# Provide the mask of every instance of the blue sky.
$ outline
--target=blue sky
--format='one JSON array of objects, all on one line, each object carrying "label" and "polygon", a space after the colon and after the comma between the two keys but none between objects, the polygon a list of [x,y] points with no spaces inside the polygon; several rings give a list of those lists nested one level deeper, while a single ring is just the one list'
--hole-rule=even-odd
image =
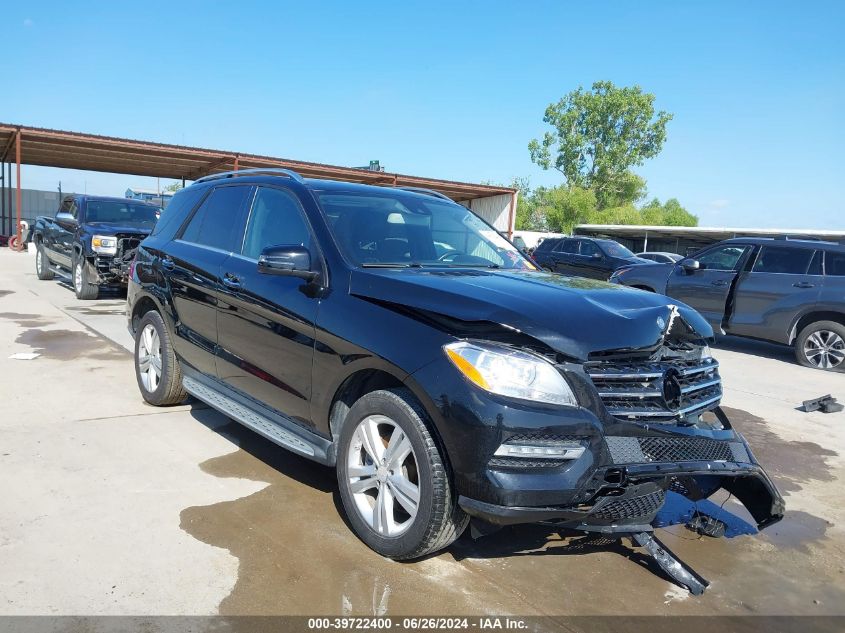
[{"label": "blue sky", "polygon": [[[845,36],[845,2],[488,2],[344,3],[20,2],[3,8],[4,89],[0,121],[356,166],[377,158],[391,171],[469,181],[509,182],[513,176],[528,176],[532,185],[556,185],[561,178],[530,163],[526,143],[544,132],[543,109],[572,89],[606,78],[620,85],[636,84],[657,96],[657,107],[674,113],[663,154],[637,170],[647,179],[650,196],[676,197],[707,226],[845,228],[842,202],[845,197]],[[65,189],[120,195],[128,185],[150,185],[150,179],[26,167],[23,185],[54,190],[60,177]]]}]

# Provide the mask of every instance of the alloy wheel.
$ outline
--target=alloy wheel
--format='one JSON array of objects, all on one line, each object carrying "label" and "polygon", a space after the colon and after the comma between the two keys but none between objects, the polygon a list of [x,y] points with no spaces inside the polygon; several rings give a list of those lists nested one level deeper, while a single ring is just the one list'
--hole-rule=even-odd
[{"label": "alloy wheel", "polygon": [[139,371],[144,388],[149,392],[154,392],[157,388],[160,382],[162,371],[162,359],[160,338],[156,329],[152,324],[147,324],[140,334],[137,359]]},{"label": "alloy wheel", "polygon": [[39,273],[42,272],[42,257],[40,248],[39,247],[36,251],[36,269]]},{"label": "alloy wheel", "polygon": [[74,269],[74,275],[73,273],[74,281],[74,287],[78,294],[82,292],[82,264],[77,264]]},{"label": "alloy wheel", "polygon": [[419,478],[416,457],[409,438],[396,422],[383,415],[371,415],[361,421],[352,436],[350,450],[348,454],[347,484],[358,512],[371,529],[383,537],[397,537],[410,528],[416,516],[420,498]]},{"label": "alloy wheel", "polygon": [[845,341],[838,333],[828,330],[819,330],[809,335],[804,343],[804,354],[809,363],[818,368],[825,369],[830,369],[838,367],[845,359]]}]

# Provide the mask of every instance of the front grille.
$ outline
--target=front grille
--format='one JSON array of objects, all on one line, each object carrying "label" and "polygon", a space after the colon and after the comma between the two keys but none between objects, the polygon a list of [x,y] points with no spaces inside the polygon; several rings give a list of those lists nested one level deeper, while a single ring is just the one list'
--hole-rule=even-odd
[{"label": "front grille", "polygon": [[699,437],[687,438],[669,438],[647,437],[639,439],[640,447],[647,461],[652,462],[681,461],[728,461],[732,459],[732,455],[729,444],[726,442]]},{"label": "front grille", "polygon": [[545,444],[553,444],[577,442],[585,438],[568,435],[562,435],[542,433],[533,433],[529,434],[515,434],[510,436],[505,439],[505,443],[510,444],[519,444],[523,443],[540,445]]},{"label": "front grille", "polygon": [[586,369],[608,412],[620,420],[656,423],[671,423],[698,415],[717,406],[722,396],[721,381],[718,370],[718,362],[709,358],[701,360],[673,360],[638,362],[601,362],[587,364]]},{"label": "front grille", "polygon": [[143,240],[139,238],[122,238],[117,240],[117,253],[116,257],[119,259],[131,259],[134,255],[135,251]]},{"label": "front grille", "polygon": [[603,497],[590,513],[591,518],[607,521],[619,522],[634,519],[650,520],[657,513],[664,503],[665,495],[664,490],[657,490],[647,494],[630,498]]},{"label": "front grille", "polygon": [[701,437],[643,437],[607,436],[605,439],[613,464],[622,464],[661,462],[708,461],[724,461],[749,462],[749,456],[740,442],[730,442]]}]

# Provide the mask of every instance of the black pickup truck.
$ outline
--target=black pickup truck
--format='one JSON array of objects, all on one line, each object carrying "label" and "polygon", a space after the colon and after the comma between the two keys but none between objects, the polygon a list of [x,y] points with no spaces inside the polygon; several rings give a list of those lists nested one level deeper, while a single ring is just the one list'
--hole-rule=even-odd
[{"label": "black pickup truck", "polygon": [[70,270],[76,295],[80,299],[96,299],[102,286],[125,286],[131,261],[140,242],[151,233],[161,211],[158,206],[132,199],[79,195],[65,197],[55,217],[41,216],[37,218],[32,237],[36,245],[36,269],[38,278],[44,280],[53,278],[55,268]]}]

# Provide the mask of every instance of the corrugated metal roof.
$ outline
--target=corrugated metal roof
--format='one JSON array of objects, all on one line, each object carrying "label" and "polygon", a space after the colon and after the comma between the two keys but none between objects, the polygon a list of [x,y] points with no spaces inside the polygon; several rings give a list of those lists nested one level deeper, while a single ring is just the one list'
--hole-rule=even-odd
[{"label": "corrugated metal roof", "polygon": [[21,162],[26,164],[167,178],[193,180],[210,174],[234,170],[236,164],[240,169],[278,167],[295,170],[304,177],[339,180],[389,186],[413,186],[434,189],[458,201],[514,193],[511,188],[420,177],[388,172],[376,172],[354,168],[228,151],[175,145],[0,123],[0,158],[14,160],[14,144],[16,132],[21,131]]},{"label": "corrugated metal roof", "polygon": [[723,227],[691,227],[669,226],[629,225],[612,225],[582,224],[575,227],[575,232],[585,231],[593,234],[597,233],[628,237],[643,236],[646,232],[651,236],[664,235],[668,236],[689,238],[702,237],[715,238],[720,240],[735,237],[774,237],[786,235],[796,237],[804,237],[837,240],[845,238],[845,230],[813,229],[799,229],[787,228],[779,229],[757,228]]}]

